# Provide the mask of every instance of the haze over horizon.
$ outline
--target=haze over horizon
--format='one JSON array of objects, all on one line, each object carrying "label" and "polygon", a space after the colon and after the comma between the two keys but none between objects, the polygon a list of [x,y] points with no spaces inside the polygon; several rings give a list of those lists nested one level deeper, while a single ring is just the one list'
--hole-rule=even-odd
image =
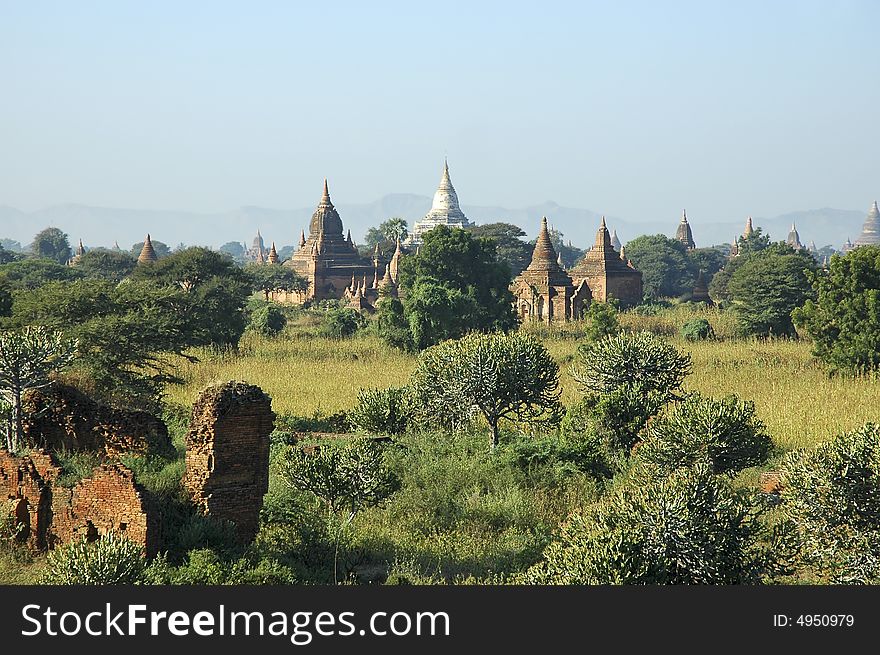
[{"label": "haze over horizon", "polygon": [[0,2],[0,82],[6,101],[0,105],[0,204],[30,212],[63,204],[212,213],[243,207],[313,208],[321,180],[328,176],[336,204],[365,204],[392,193],[432,194],[446,154],[464,205],[517,208],[552,202],[641,222],[672,220],[682,211],[718,222],[740,222],[747,214],[769,216],[827,206],[863,213],[880,192],[875,150],[880,134],[880,63],[875,48],[880,2],[846,2],[647,3],[448,3],[439,4],[330,2],[303,6],[277,2],[188,4],[95,2],[86,4]]}]

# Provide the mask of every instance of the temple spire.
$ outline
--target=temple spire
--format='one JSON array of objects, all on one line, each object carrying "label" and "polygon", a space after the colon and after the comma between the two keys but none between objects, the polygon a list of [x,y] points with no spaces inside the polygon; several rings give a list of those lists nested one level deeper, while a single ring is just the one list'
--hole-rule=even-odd
[{"label": "temple spire", "polygon": [[752,216],[748,216],[745,228],[743,233],[743,237],[748,237],[754,232],[752,220]]},{"label": "temple spire", "polygon": [[275,243],[273,240],[269,253],[268,258],[268,262],[274,264],[279,262],[279,257],[276,248]]},{"label": "temple spire", "polygon": [[304,232],[304,229],[302,229],[299,244],[299,245],[301,249],[304,245],[305,247],[306,240]]},{"label": "temple spire", "polygon": [[138,263],[141,264],[157,261],[158,258],[152,244],[150,234],[147,234],[142,250],[138,258]]},{"label": "temple spire", "polygon": [[322,204],[332,205],[329,192],[328,186],[328,182],[327,178],[324,178],[323,193],[321,201],[321,205]]}]

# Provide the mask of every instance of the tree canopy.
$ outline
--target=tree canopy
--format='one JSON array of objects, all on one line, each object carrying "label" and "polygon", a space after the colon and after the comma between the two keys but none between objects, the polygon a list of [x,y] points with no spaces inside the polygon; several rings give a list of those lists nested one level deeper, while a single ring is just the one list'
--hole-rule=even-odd
[{"label": "tree canopy", "polygon": [[102,279],[117,283],[132,273],[137,264],[137,260],[130,254],[120,251],[114,251],[101,248],[96,248],[85,253],[77,260],[75,268],[78,273],[86,277]]},{"label": "tree canopy", "polygon": [[49,227],[41,231],[35,236],[30,248],[31,253],[36,257],[50,259],[60,264],[64,264],[71,258],[71,250],[67,234],[55,227]]},{"label": "tree canopy", "polygon": [[470,226],[465,229],[476,238],[486,238],[491,240],[495,243],[497,256],[500,261],[507,263],[514,277],[520,274],[530,263],[533,250],[533,246],[521,239],[526,236],[526,232],[516,225],[502,222],[496,222],[487,224]]},{"label": "tree canopy", "polygon": [[640,236],[626,244],[626,255],[632,262],[634,267],[642,272],[644,295],[650,298],[677,297],[691,290],[695,279],[691,264],[688,259],[686,247],[678,240],[669,238],[661,234]]}]

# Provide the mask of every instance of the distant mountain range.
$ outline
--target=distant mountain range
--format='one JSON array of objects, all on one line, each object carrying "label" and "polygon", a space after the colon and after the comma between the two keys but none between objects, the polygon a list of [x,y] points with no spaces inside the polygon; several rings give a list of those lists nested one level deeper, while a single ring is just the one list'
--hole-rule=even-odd
[{"label": "distant mountain range", "polygon": [[[38,231],[48,226],[58,227],[68,233],[72,245],[81,237],[86,247],[111,246],[116,240],[124,249],[143,240],[146,233],[172,247],[179,243],[217,247],[231,240],[250,244],[259,229],[267,244],[273,240],[279,248],[298,242],[300,229],[306,229],[314,207],[286,210],[248,206],[222,213],[202,213],[168,210],[134,210],[68,204],[55,206],[32,212],[24,212],[12,207],[0,205],[0,238],[14,239],[26,246]],[[594,241],[601,215],[589,210],[565,207],[550,201],[519,209],[466,205],[462,207],[468,217],[477,224],[501,221],[519,225],[533,238],[543,215],[576,246],[585,247]],[[820,249],[827,244],[839,249],[848,237],[854,241],[860,233],[867,211],[825,208],[793,212],[769,218],[754,216],[752,220],[775,240],[784,240],[792,223],[796,223],[802,242],[807,245],[812,239]],[[432,198],[411,194],[391,194],[369,204],[342,204],[337,207],[346,228],[350,229],[356,242],[372,227],[393,216],[404,217],[411,225],[428,212]],[[697,247],[731,242],[742,231],[745,221],[728,222],[689,216]],[[673,236],[680,216],[671,216],[663,220],[635,221],[608,215],[606,219],[609,229],[615,229],[623,244],[639,235],[660,233]]]}]

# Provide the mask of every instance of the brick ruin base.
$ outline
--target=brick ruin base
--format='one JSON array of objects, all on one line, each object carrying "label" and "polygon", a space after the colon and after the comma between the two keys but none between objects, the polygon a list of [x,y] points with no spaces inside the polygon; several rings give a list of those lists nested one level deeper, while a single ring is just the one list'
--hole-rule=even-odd
[{"label": "brick ruin base", "polygon": [[91,475],[70,488],[61,487],[56,482],[61,470],[51,455],[41,450],[26,456],[18,457],[0,448],[0,494],[6,501],[10,512],[23,527],[20,538],[35,548],[42,549],[63,545],[83,537],[94,540],[112,530],[123,533],[131,540],[143,546],[148,557],[158,552],[161,526],[160,516],[145,492],[135,482],[132,472],[121,464],[101,465]]},{"label": "brick ruin base", "polygon": [[63,449],[72,451],[91,450],[103,451],[111,456],[127,452],[162,452],[172,448],[166,425],[159,419],[146,412],[113,408],[96,402],[75,388],[64,384],[56,383],[46,388],[30,391],[23,400],[25,420],[23,425],[25,442],[51,451]]},{"label": "brick ruin base", "polygon": [[241,382],[231,382],[207,388],[193,405],[192,418],[186,444],[186,470],[184,484],[195,504],[213,517],[233,521],[238,539],[246,543],[255,537],[259,527],[259,515],[264,495],[268,490],[269,436],[274,426],[274,418],[269,397],[258,387]]}]

